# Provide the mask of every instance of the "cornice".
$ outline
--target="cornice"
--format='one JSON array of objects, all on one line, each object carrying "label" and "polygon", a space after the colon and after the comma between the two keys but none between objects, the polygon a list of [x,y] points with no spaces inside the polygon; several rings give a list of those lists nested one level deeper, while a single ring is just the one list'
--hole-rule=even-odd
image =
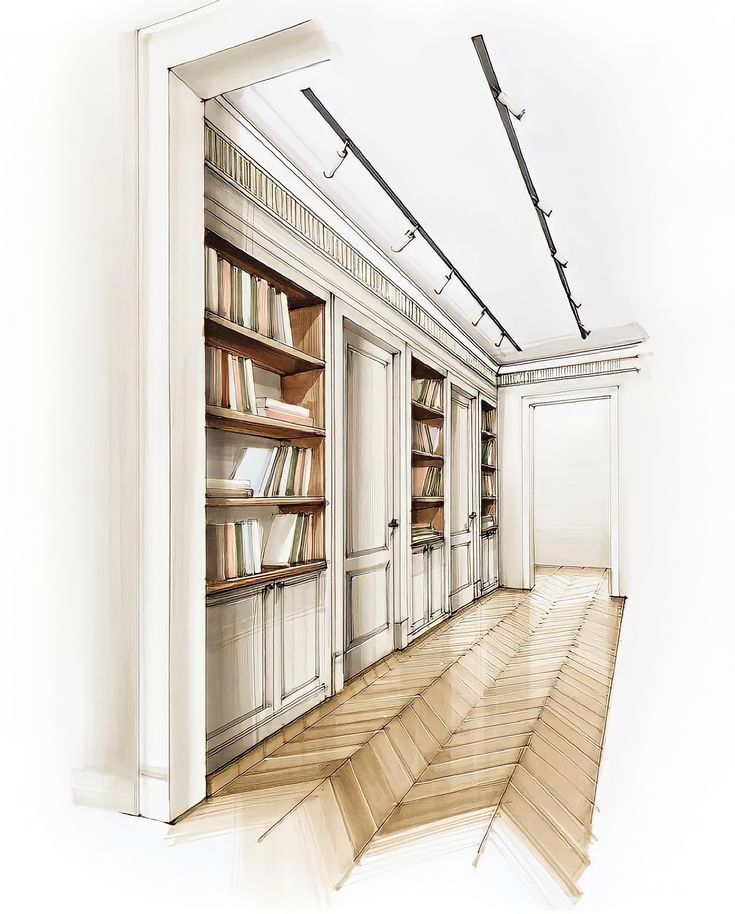
[{"label": "cornice", "polygon": [[299,235],[323,256],[329,259],[367,289],[396,310],[440,345],[462,361],[494,386],[497,376],[491,366],[484,362],[461,341],[379,270],[365,257],[271,176],[261,168],[235,144],[216,130],[209,122],[205,121],[205,160],[212,169],[233,183],[244,193]]},{"label": "cornice", "polygon": [[640,370],[636,363],[637,355],[633,354],[627,356],[580,361],[564,364],[541,367],[512,370],[508,370],[498,375],[498,387],[502,388],[520,385],[578,378],[585,378],[597,376],[632,372],[636,372]]}]

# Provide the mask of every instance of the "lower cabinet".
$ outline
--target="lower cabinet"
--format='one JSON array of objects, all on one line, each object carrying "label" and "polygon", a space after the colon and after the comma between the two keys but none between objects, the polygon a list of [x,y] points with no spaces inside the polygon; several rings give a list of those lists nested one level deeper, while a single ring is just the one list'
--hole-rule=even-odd
[{"label": "lower cabinet", "polygon": [[409,619],[409,636],[413,635],[446,612],[445,561],[445,543],[441,541],[436,543],[416,546],[412,548],[411,567],[411,609]]},{"label": "lower cabinet", "polygon": [[325,576],[322,572],[262,585],[210,600],[207,606],[207,694],[206,698],[207,772],[214,771],[323,700],[327,692],[331,676],[330,639],[325,610]]},{"label": "lower cabinet", "polygon": [[481,568],[481,584],[483,593],[499,583],[498,558],[498,549],[497,530],[482,533],[480,540]]}]

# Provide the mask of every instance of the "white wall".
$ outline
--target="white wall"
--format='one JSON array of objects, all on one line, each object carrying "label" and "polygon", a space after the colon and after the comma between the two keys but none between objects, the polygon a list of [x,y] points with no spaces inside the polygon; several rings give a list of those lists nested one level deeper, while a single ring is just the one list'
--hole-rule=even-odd
[{"label": "white wall", "polygon": [[609,400],[590,400],[574,402],[536,405],[533,410],[533,504],[535,563],[543,565],[563,564],[577,566],[610,567],[610,467]]}]

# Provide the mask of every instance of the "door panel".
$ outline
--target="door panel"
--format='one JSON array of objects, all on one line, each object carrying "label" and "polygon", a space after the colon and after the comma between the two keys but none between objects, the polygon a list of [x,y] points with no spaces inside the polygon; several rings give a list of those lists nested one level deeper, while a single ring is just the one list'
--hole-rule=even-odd
[{"label": "door panel", "polygon": [[411,602],[409,624],[411,630],[419,628],[428,621],[427,614],[428,595],[427,590],[428,579],[427,572],[426,549],[422,546],[417,549],[412,550],[411,563]]},{"label": "door panel", "polygon": [[478,479],[475,424],[477,397],[452,384],[450,425],[451,493],[450,527],[451,559],[451,583],[450,604],[453,611],[470,602],[474,598],[475,576],[475,557],[478,549],[477,530]]},{"label": "door panel", "polygon": [[429,551],[430,603],[430,618],[435,619],[446,611],[445,601],[444,553],[445,549],[443,542],[432,546]]},{"label": "door panel", "polygon": [[344,329],[345,416],[345,677],[350,678],[393,649],[393,537],[390,523],[394,517],[395,493],[394,462],[395,423],[394,412],[394,353],[352,330]]},{"label": "door panel", "polygon": [[481,538],[481,552],[482,586],[484,590],[496,583],[498,579],[498,567],[497,538],[497,534],[484,534]]},{"label": "door panel", "polygon": [[321,670],[321,646],[320,629],[323,618],[323,601],[321,593],[321,576],[315,576],[301,581],[283,582],[276,589],[276,618],[280,625],[280,644],[281,702],[292,701],[298,697],[297,693],[310,689],[319,678]]}]

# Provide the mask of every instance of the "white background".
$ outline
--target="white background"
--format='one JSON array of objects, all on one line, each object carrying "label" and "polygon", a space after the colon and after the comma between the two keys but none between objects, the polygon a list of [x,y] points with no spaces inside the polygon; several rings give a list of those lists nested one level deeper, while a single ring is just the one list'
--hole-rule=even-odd
[{"label": "white background", "polygon": [[[4,416],[2,570],[4,632],[2,673],[5,872],[0,892],[14,909],[141,910],[248,908],[247,899],[228,896],[233,861],[217,842],[170,849],[158,825],[71,806],[72,769],[102,763],[128,776],[136,749],[125,723],[133,719],[135,670],[127,650],[133,637],[135,453],[135,29],[193,6],[172,0],[36,2],[4,5],[0,45],[3,91],[3,347],[1,392]],[[589,73],[602,64],[611,88],[626,84],[626,104],[613,116],[596,119],[593,105],[576,115],[591,126],[579,142],[565,139],[570,154],[582,149],[597,181],[569,174],[570,198],[591,241],[610,210],[619,218],[596,254],[609,272],[626,279],[615,288],[628,315],[626,296],[636,297],[635,317],[651,334],[652,356],[636,412],[624,507],[629,557],[628,601],[598,800],[597,837],[581,911],[721,911],[730,894],[733,597],[730,578],[733,552],[733,138],[733,8],[731,2],[604,2],[522,0],[476,4],[508,61],[527,27],[553,50],[562,73],[568,35]],[[455,867],[432,860],[380,883],[380,905],[390,911],[424,903],[427,911],[490,903],[504,884],[511,899],[514,885],[498,870],[470,871],[465,859]],[[374,0],[361,11],[390,30],[395,16],[419,30],[439,29],[444,4]],[[624,142],[630,166],[621,175],[609,138]],[[371,889],[350,889],[353,911],[365,907]],[[301,4],[302,19],[320,10],[317,2]],[[452,229],[461,239],[461,216]]]}]

